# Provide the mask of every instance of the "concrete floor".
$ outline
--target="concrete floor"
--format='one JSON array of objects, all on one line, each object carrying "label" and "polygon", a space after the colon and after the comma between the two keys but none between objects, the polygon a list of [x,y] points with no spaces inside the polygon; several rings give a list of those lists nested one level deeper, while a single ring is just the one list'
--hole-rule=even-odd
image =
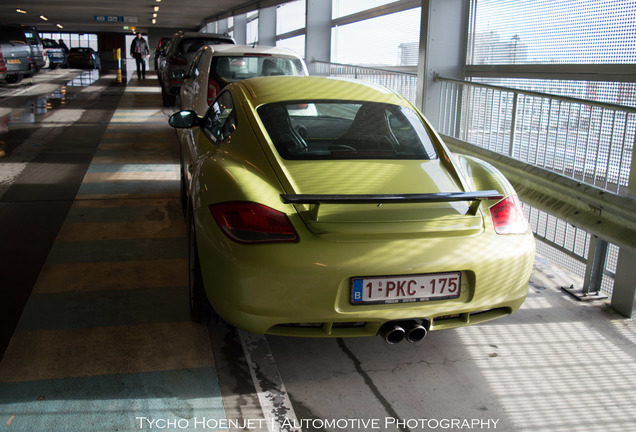
[{"label": "concrete floor", "polygon": [[[388,345],[379,338],[343,339],[305,339],[249,335],[215,322],[196,326],[189,321],[187,305],[187,238],[178,203],[178,150],[176,136],[166,121],[171,110],[162,109],[158,83],[153,79],[129,82],[98,139],[93,156],[71,202],[55,212],[64,214],[49,248],[37,251],[44,258],[0,366],[0,431],[152,431],[156,430],[239,431],[363,431],[495,430],[506,431],[636,431],[636,323],[618,315],[602,302],[579,303],[559,289],[581,281],[538,256],[528,298],[521,310],[510,317],[471,327],[432,333],[419,344]],[[19,282],[21,268],[4,268],[1,291],[11,290],[6,281]],[[17,189],[7,190],[15,198],[0,202],[4,209],[16,207]],[[43,175],[35,190],[50,181]],[[51,164],[45,168],[54,173],[57,167]],[[12,188],[27,177],[17,177]]]}]

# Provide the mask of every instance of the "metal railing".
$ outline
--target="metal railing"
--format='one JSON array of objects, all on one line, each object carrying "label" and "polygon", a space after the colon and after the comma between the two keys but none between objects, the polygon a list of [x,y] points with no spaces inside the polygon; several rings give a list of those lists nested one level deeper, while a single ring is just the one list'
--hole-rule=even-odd
[{"label": "metal railing", "polygon": [[[442,86],[440,101],[440,123],[437,129],[442,133],[501,154],[505,154],[524,163],[542,168],[613,193],[624,194],[628,186],[636,133],[636,108],[477,83],[437,77]],[[543,211],[525,204],[525,209],[536,238],[542,240],[544,246],[542,252],[566,268],[587,279],[591,265],[592,248],[600,247],[591,234]],[[602,270],[597,281],[585,280],[604,292],[611,295],[619,247],[601,242],[602,247],[606,248]]]},{"label": "metal railing", "polygon": [[636,135],[636,108],[521,90],[438,77],[436,81],[442,83],[439,132],[542,168],[610,192],[625,194],[628,186],[632,156]]},{"label": "metal railing", "polygon": [[387,87],[408,99],[411,103],[415,104],[416,100],[417,78],[417,73],[400,70],[390,69],[384,69],[351,65],[325,62],[314,60],[312,62],[315,66],[315,75],[337,77],[354,79],[358,79]]}]

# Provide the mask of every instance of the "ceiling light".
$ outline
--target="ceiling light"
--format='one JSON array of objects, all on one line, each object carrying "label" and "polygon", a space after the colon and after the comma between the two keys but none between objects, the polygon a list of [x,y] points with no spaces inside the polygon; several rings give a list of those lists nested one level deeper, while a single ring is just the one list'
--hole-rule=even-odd
[{"label": "ceiling light", "polygon": [[16,9],[16,12],[24,14],[28,13],[25,11],[20,9]]},{"label": "ceiling light", "polygon": [[152,24],[156,24],[156,19],[153,18],[152,20]]},{"label": "ceiling light", "polygon": [[157,13],[153,13],[153,18],[157,18]]},{"label": "ceiling light", "polygon": [[57,27],[61,29],[63,29],[63,26],[61,24],[57,24]]},{"label": "ceiling light", "polygon": [[154,6],[154,11],[157,12],[158,12],[159,8],[159,6]]},{"label": "ceiling light", "polygon": [[48,21],[48,18],[44,17],[46,16],[41,15],[40,18],[45,21]]}]

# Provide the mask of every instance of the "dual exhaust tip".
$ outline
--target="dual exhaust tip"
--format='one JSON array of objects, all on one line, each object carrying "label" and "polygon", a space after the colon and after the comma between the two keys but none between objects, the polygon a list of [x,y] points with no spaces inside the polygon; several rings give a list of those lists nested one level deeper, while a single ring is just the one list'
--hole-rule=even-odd
[{"label": "dual exhaust tip", "polygon": [[392,321],[384,324],[380,329],[378,335],[384,339],[388,344],[395,344],[406,340],[413,343],[421,341],[428,333],[428,327],[430,324],[428,320],[406,320],[404,321]]}]

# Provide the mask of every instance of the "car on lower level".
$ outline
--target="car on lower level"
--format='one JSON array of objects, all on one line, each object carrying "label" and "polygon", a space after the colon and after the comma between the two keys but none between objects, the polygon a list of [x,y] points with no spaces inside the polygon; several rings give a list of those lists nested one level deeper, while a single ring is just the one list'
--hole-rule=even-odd
[{"label": "car on lower level", "polygon": [[190,64],[196,53],[202,46],[213,46],[227,44],[235,44],[234,39],[226,35],[220,34],[196,32],[180,32],[174,34],[170,40],[165,50],[164,58],[159,61],[158,68],[158,74],[161,87],[162,98],[164,106],[174,106],[178,97],[185,76]]},{"label": "car on lower level", "polygon": [[380,335],[389,342],[418,341],[431,331],[479,323],[510,315],[525,302],[536,246],[517,194],[505,177],[491,165],[476,158],[452,153],[422,114],[404,98],[383,87],[357,81],[319,77],[258,77],[228,84],[220,93],[203,117],[191,110],[175,112],[168,122],[180,130],[182,202],[188,223],[190,275],[189,280],[190,306],[193,319],[202,320],[210,308],[229,324],[254,333],[311,337],[350,337]]},{"label": "car on lower level", "polygon": [[230,83],[245,79],[263,76],[307,76],[308,72],[304,60],[292,51],[284,48],[247,45],[218,45],[214,46],[205,46],[198,51],[191,63],[180,91],[181,110],[192,109],[202,116],[206,112],[209,106],[223,88]]},{"label": "car on lower level", "polygon": [[67,58],[68,67],[75,68],[101,69],[101,59],[99,54],[90,47],[75,47],[70,49]]}]

